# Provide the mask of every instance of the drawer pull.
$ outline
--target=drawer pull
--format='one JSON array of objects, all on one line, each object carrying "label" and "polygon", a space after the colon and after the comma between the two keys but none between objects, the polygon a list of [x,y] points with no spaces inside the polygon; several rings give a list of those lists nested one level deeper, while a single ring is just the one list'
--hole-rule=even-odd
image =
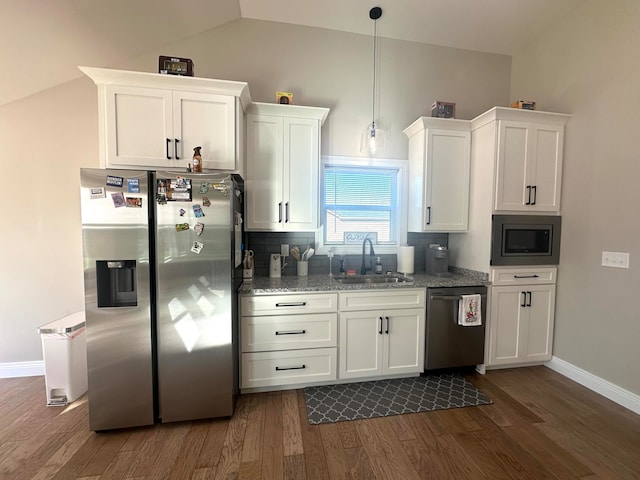
[{"label": "drawer pull", "polygon": [[283,303],[276,303],[276,307],[289,307],[306,306],[306,302],[287,302]]},{"label": "drawer pull", "polygon": [[300,366],[290,367],[280,367],[276,366],[275,369],[277,371],[295,370],[306,369],[306,365],[304,364]]},{"label": "drawer pull", "polygon": [[276,336],[283,335],[295,335],[306,334],[306,330],[297,330],[293,331],[276,331],[275,334]]},{"label": "drawer pull", "polygon": [[533,278],[537,278],[540,277],[536,274],[532,275],[514,275],[514,278],[519,279]]}]

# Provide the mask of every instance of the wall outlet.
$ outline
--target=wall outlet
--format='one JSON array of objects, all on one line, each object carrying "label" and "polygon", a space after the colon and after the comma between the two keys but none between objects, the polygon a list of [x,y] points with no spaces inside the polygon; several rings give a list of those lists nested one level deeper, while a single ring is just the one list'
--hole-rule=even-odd
[{"label": "wall outlet", "polygon": [[603,251],[601,265],[604,266],[618,268],[622,268],[629,269],[629,260],[630,256],[629,253],[621,252],[611,252]]},{"label": "wall outlet", "polygon": [[289,256],[289,245],[287,244],[281,244],[281,255],[285,257]]}]

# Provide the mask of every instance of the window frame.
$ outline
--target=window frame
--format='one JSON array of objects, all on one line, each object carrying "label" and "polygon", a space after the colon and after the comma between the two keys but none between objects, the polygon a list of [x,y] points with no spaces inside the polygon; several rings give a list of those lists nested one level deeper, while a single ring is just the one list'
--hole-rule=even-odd
[{"label": "window frame", "polygon": [[400,245],[406,244],[407,238],[407,180],[408,160],[371,158],[339,156],[321,156],[319,178],[320,176],[320,184],[318,204],[319,216],[322,223],[315,234],[316,253],[326,255],[329,251],[337,255],[353,255],[362,253],[362,245],[344,245],[324,244],[324,225],[325,219],[323,215],[325,178],[325,165],[362,168],[367,166],[391,169],[397,169],[397,183],[396,187],[398,199],[398,203],[396,223],[396,244],[376,244],[374,247],[376,254],[396,254]]}]

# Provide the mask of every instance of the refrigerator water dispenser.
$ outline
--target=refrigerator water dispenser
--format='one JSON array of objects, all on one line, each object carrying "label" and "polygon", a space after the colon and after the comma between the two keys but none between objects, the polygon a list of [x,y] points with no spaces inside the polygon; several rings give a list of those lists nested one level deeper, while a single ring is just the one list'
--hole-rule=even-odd
[{"label": "refrigerator water dispenser", "polygon": [[126,307],[137,306],[136,273],[136,260],[116,260],[114,261],[96,261],[97,287],[97,299],[99,308],[106,307]]}]

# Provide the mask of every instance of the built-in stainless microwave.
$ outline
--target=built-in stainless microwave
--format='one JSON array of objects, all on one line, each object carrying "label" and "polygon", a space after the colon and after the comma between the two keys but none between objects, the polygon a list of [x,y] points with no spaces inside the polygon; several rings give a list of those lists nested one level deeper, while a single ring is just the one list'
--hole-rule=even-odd
[{"label": "built-in stainless microwave", "polygon": [[547,265],[559,265],[560,236],[561,232],[561,216],[523,215],[497,215],[492,215],[491,266]]}]

